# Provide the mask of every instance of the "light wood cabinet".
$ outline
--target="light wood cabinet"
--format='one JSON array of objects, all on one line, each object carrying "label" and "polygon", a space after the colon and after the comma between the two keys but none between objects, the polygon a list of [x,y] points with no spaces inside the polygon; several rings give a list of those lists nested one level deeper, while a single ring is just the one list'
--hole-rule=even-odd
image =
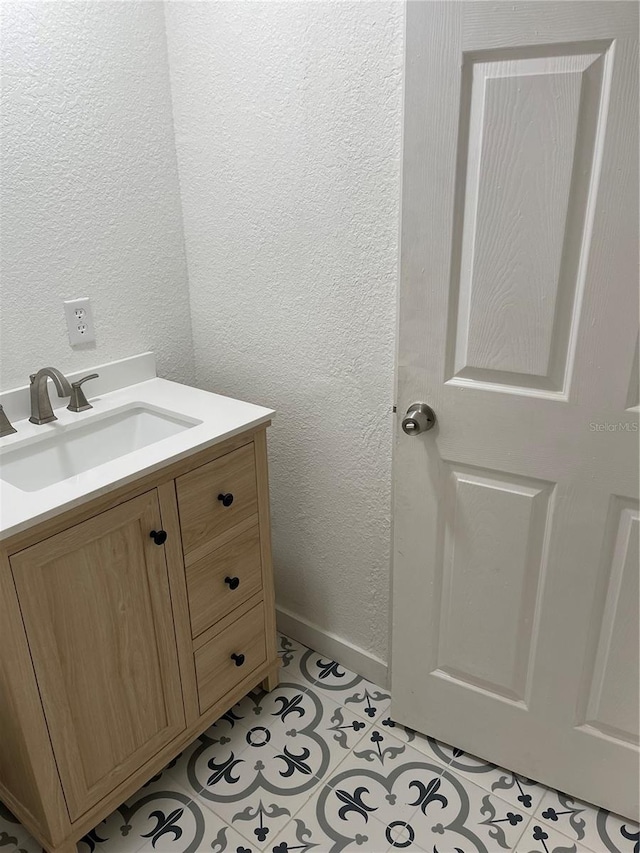
[{"label": "light wood cabinet", "polygon": [[204,713],[216,700],[221,690],[225,693],[232,687],[238,677],[238,665],[246,666],[250,671],[262,666],[266,658],[264,609],[261,602],[247,612],[245,619],[235,621],[220,633],[209,640],[195,652],[196,675],[200,710]]},{"label": "light wood cabinet", "polygon": [[277,682],[274,597],[271,562],[265,427],[242,434],[0,543],[0,796],[49,852],[70,853],[76,841],[160,769],[250,689],[262,681],[270,690]]},{"label": "light wood cabinet", "polygon": [[[221,535],[231,530],[241,522],[256,515],[258,510],[255,456],[250,447],[241,447],[235,451],[178,478],[176,483],[185,557],[193,559],[199,557],[213,546]],[[233,500],[227,505],[227,496]]]},{"label": "light wood cabinet", "polygon": [[184,729],[185,722],[164,547],[155,545],[148,532],[162,528],[157,494],[155,489],[28,548],[10,559],[50,737],[71,819],[77,819]]},{"label": "light wood cabinet", "polygon": [[186,561],[186,577],[192,633],[194,638],[215,624],[228,612],[260,592],[262,585],[262,565],[260,547],[260,527],[255,516],[250,527],[219,547],[194,562]]}]

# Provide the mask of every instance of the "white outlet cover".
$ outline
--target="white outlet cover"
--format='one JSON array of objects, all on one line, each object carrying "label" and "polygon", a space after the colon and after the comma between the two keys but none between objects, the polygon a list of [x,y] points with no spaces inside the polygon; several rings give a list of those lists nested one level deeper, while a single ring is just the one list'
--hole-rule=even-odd
[{"label": "white outlet cover", "polygon": [[64,308],[70,344],[74,346],[82,345],[94,342],[95,338],[94,326],[90,301],[90,298],[79,298],[77,299],[64,301]]}]

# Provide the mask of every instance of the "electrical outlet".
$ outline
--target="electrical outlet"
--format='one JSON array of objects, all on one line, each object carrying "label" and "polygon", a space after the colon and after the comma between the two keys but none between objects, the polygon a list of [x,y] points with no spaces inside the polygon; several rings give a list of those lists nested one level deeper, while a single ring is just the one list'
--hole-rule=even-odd
[{"label": "electrical outlet", "polygon": [[89,298],[81,298],[73,300],[64,300],[64,307],[69,339],[71,346],[81,345],[91,343],[95,341],[95,337],[93,320],[90,302]]}]

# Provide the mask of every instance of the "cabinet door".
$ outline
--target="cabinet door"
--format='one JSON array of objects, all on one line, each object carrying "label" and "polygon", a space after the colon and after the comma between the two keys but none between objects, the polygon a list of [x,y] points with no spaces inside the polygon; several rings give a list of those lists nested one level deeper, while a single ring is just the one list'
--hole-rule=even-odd
[{"label": "cabinet door", "polygon": [[185,728],[184,715],[164,546],[155,545],[149,532],[162,528],[157,493],[153,490],[12,556],[11,563],[49,731],[71,820],[77,819]]}]

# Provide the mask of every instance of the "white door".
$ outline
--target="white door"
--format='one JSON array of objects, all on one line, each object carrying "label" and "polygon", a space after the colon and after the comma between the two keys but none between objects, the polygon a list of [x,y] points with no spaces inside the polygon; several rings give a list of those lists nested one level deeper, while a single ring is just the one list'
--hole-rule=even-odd
[{"label": "white door", "polygon": [[[403,723],[529,777],[631,817],[638,818],[638,267],[638,8],[635,3],[597,2],[408,2],[407,29],[400,310],[395,461],[392,681],[393,713]],[[423,434],[405,435],[399,427],[404,411],[417,400],[435,409],[437,425]]]}]

